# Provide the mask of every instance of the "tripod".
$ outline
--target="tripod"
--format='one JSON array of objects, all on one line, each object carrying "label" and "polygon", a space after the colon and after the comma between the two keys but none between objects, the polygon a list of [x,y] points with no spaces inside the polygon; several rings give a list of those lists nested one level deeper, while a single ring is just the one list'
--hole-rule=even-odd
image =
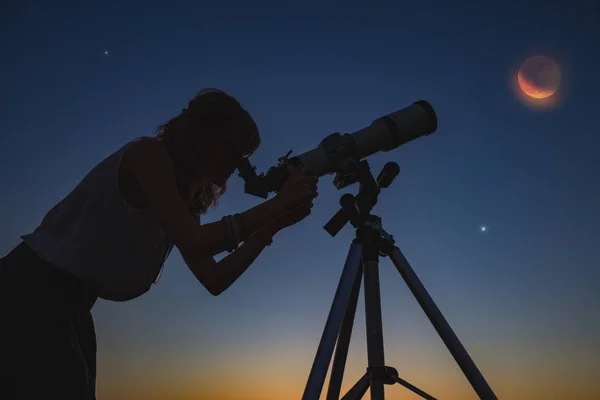
[{"label": "tripod", "polygon": [[399,384],[428,400],[435,400],[435,398],[399,377],[396,369],[385,365],[382,326],[379,273],[379,257],[388,256],[406,283],[480,399],[497,400],[496,396],[455,334],[398,247],[394,243],[394,238],[383,229],[381,218],[371,213],[381,189],[389,186],[399,172],[399,165],[388,162],[375,181],[365,160],[336,175],[337,187],[346,186],[350,183],[359,182],[360,188],[357,197],[346,193],[340,201],[342,207],[323,228],[334,237],[348,221],[356,228],[356,235],[351,245],[307,382],[302,400],[319,400],[335,346],[335,353],[326,400],[339,400],[341,387],[361,284],[363,277],[366,320],[368,364],[367,371],[346,394],[341,400],[360,400],[370,387],[371,400],[384,400],[384,385]]}]

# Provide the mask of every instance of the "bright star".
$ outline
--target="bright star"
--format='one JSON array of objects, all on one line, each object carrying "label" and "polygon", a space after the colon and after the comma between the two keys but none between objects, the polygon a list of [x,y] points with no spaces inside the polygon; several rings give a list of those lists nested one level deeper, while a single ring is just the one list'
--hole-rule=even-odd
[{"label": "bright star", "polygon": [[108,55],[108,51],[106,49],[104,52],[104,55]]},{"label": "bright star", "polygon": [[481,226],[480,229],[482,232],[486,232],[487,231],[487,227],[485,226]]}]

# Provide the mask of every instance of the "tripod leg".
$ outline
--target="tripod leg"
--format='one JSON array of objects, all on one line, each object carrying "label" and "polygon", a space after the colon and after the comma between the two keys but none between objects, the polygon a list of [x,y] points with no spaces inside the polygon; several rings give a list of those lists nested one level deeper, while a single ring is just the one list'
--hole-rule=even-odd
[{"label": "tripod leg", "polygon": [[[381,303],[380,294],[380,287],[378,265],[379,252],[371,246],[365,246],[363,255],[365,311],[366,315],[367,341],[368,363],[370,368],[385,367]],[[381,377],[377,377],[373,376],[370,383],[371,400],[384,400],[384,382]]]},{"label": "tripod leg", "polygon": [[306,385],[302,400],[319,400],[329,366],[345,312],[351,295],[354,281],[359,269],[362,257],[362,246],[354,240],[350,248],[325,326]]},{"label": "tripod leg", "polygon": [[364,395],[369,388],[370,384],[371,376],[367,373],[347,392],[341,400],[361,400]]},{"label": "tripod leg", "polygon": [[497,398],[481,373],[436,305],[402,253],[397,247],[394,247],[389,256],[395,266],[407,284],[427,316],[475,391],[482,400],[497,400]]},{"label": "tripod leg", "polygon": [[326,400],[339,400],[344,371],[347,358],[358,301],[362,280],[363,268],[361,263],[355,279],[350,299],[345,313],[344,318],[337,341],[328,390]]}]

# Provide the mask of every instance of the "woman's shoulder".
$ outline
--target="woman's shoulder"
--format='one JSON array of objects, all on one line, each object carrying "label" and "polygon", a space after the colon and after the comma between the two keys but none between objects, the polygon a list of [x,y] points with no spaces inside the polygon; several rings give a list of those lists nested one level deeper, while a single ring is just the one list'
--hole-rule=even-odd
[{"label": "woman's shoulder", "polygon": [[166,147],[158,138],[148,137],[142,137],[130,142],[123,155],[122,165],[132,171],[154,169],[158,167],[162,168],[171,164],[170,156]]},{"label": "woman's shoulder", "polygon": [[147,206],[140,183],[146,181],[160,170],[168,169],[168,164],[165,160],[168,155],[165,147],[160,141],[155,138],[149,137],[142,137],[134,140],[125,145],[118,171],[119,188],[121,195],[129,205],[137,209],[145,209]]}]

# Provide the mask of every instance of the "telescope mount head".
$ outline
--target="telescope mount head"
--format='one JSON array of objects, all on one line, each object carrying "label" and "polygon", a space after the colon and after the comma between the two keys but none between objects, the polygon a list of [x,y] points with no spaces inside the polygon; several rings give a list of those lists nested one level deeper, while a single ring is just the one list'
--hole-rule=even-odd
[{"label": "telescope mount head", "polygon": [[325,224],[324,229],[333,237],[349,222],[357,229],[362,223],[371,219],[371,211],[376,204],[382,188],[386,188],[390,186],[400,171],[398,164],[391,162],[386,163],[376,179],[374,177],[366,160],[355,163],[346,163],[346,169],[338,172],[336,179],[340,176],[340,180],[347,179],[347,182],[353,181],[359,183],[359,193],[355,196],[348,193],[341,196],[340,201],[341,209]]}]

